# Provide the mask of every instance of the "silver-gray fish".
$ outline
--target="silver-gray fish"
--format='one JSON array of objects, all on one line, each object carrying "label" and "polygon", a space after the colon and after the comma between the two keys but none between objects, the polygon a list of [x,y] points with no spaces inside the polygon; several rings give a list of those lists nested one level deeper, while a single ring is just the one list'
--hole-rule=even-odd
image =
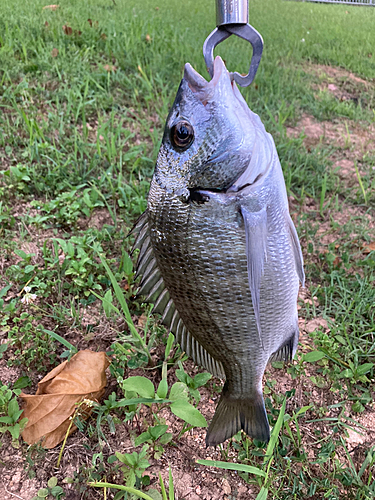
[{"label": "silver-gray fish", "polygon": [[250,436],[265,442],[269,441],[270,431],[262,393],[262,378],[268,361],[292,359],[297,348],[299,335],[297,309],[298,281],[304,282],[303,260],[297,234],[289,213],[286,190],[280,163],[272,137],[266,131],[259,117],[250,110],[231,78],[222,60],[217,56],[214,66],[214,77],[209,83],[187,63],[175,101],[168,117],[148,197],[148,207],[135,226],[137,234],[135,247],[140,249],[137,265],[137,276],[142,275],[139,293],[154,305],[154,310],[162,315],[162,321],[175,335],[182,348],[193,360],[216,376],[226,380],[216,411],[206,436],[206,445],[215,445],[224,441],[242,429]]}]

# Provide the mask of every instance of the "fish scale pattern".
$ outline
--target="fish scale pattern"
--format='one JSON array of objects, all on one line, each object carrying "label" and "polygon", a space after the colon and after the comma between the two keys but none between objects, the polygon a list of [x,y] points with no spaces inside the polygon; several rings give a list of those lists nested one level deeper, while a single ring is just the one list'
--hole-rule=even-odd
[{"label": "fish scale pattern", "polygon": [[[245,229],[239,222],[237,206],[225,207],[220,205],[213,209],[210,203],[202,205],[184,203],[177,199],[163,203],[165,191],[153,182],[149,196],[149,219],[151,226],[151,244],[157,257],[157,264],[174,305],[186,328],[183,338],[189,356],[193,351],[192,342],[196,341],[212,358],[221,362],[233,394],[248,394],[258,386],[265,367],[270,358],[283,344],[286,338],[295,336],[296,307],[294,298],[298,284],[288,227],[282,210],[273,211],[281,220],[274,223],[279,230],[267,238],[267,260],[261,285],[261,316],[263,348],[260,343],[254,317],[251,295],[248,284]],[[175,322],[168,321],[173,332]]]}]

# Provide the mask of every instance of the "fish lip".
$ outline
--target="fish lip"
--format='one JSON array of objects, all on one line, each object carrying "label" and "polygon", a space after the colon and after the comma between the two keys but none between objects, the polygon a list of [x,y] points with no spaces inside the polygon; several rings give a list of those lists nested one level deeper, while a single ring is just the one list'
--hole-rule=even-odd
[{"label": "fish lip", "polygon": [[235,185],[237,181],[230,186],[226,191],[228,193],[242,193],[240,192],[247,188],[252,187],[258,184],[262,177],[264,177],[264,173],[259,173],[257,177],[255,179],[253,183],[245,183],[244,185],[236,187]]},{"label": "fish lip", "polygon": [[208,81],[194,69],[190,63],[186,63],[184,69],[184,78],[193,92],[197,92],[198,93],[203,91],[210,95],[220,80],[223,72],[227,72],[229,78],[229,73],[226,67],[224,62],[220,56],[216,56],[214,63],[214,75],[212,79]]},{"label": "fish lip", "polygon": [[[204,188],[189,188],[190,194],[189,200],[197,201],[193,199],[198,197],[196,196],[201,196],[209,199],[209,194],[216,195],[220,195],[235,196],[240,194],[246,189],[255,187],[259,182],[264,175],[263,174],[259,174],[253,183],[247,183],[242,186],[232,189],[235,183],[226,189]],[[204,200],[208,202],[208,199]]]}]

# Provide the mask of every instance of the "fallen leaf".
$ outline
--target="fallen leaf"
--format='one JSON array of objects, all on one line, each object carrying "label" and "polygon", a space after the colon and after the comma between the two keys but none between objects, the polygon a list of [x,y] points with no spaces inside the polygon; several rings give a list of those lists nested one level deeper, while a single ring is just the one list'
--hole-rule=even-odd
[{"label": "fallen leaf", "polygon": [[72,35],[73,31],[71,27],[67,25],[63,25],[62,28],[65,34],[69,36]]},{"label": "fallen leaf", "polygon": [[57,48],[53,48],[55,49],[52,49],[51,53],[52,57],[57,57],[59,53],[59,52]]},{"label": "fallen leaf", "polygon": [[94,27],[97,28],[99,23],[97,22],[99,21],[94,21],[91,19],[89,19],[87,20],[90,25],[90,27]]},{"label": "fallen leaf", "polygon": [[107,64],[103,66],[106,71],[111,72],[115,72],[117,70],[116,66]]},{"label": "fallen leaf", "polygon": [[[23,439],[29,444],[41,443],[44,448],[52,448],[62,442],[65,437],[78,403],[85,399],[92,400],[99,400],[103,395],[107,381],[105,371],[110,363],[105,353],[83,350],[74,355],[70,361],[65,361],[51,371],[39,382],[37,391],[35,395],[30,395],[23,393],[19,396],[27,403],[21,418],[28,418],[28,422],[22,434]],[[81,407],[82,412],[80,419],[86,419],[93,409],[87,405]],[[74,423],[70,430],[69,435],[77,429]]]},{"label": "fallen leaf", "polygon": [[363,246],[363,253],[367,254],[373,251],[375,251],[375,241],[368,243]]},{"label": "fallen leaf", "polygon": [[49,10],[54,11],[56,10],[61,6],[57,5],[46,5],[48,6],[44,6],[42,10]]},{"label": "fallen leaf", "polygon": [[339,267],[339,266],[341,263],[342,262],[340,257],[338,256],[337,255],[333,261],[333,266],[335,267]]},{"label": "fallen leaf", "polygon": [[49,24],[46,20],[45,22],[45,27],[48,27],[49,25]]},{"label": "fallen leaf", "polygon": [[142,314],[138,319],[138,326],[142,329],[144,328],[147,323],[148,317],[146,315]]}]

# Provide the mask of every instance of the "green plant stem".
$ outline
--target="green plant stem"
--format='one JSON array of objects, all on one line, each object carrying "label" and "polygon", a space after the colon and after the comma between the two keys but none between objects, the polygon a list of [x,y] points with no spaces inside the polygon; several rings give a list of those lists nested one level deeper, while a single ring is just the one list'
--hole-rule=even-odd
[{"label": "green plant stem", "polygon": [[116,489],[130,493],[135,495],[145,500],[154,500],[149,495],[133,488],[121,485],[114,484],[110,483],[98,482],[92,482],[88,483],[89,486],[99,488],[99,487],[104,488],[109,488]]},{"label": "green plant stem", "polygon": [[66,441],[69,435],[69,433],[74,422],[74,418],[75,414],[71,418],[71,420],[68,428],[61,448],[56,466],[58,468],[59,468],[63,453],[64,448],[66,443]]}]

